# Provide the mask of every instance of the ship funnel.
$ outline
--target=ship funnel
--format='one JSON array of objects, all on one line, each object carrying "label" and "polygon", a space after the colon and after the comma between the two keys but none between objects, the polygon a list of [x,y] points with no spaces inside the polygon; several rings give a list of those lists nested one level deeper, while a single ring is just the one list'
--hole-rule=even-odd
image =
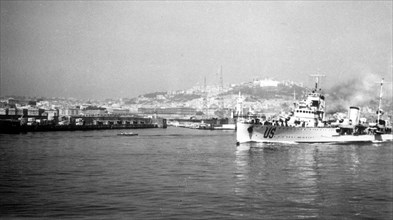
[{"label": "ship funnel", "polygon": [[351,121],[353,126],[354,125],[358,125],[359,124],[360,116],[360,108],[358,107],[353,106],[349,108],[348,117]]}]

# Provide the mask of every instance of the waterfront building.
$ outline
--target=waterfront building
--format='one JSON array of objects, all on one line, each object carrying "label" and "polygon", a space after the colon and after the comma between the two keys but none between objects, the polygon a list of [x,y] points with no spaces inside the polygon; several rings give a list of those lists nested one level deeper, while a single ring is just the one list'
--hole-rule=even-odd
[{"label": "waterfront building", "polygon": [[81,110],[77,108],[67,108],[63,109],[59,109],[59,115],[64,116],[76,116],[81,114]]},{"label": "waterfront building", "polygon": [[142,108],[138,108],[138,113],[144,115],[152,116],[152,115],[161,117],[166,118],[190,118],[191,116],[195,116],[197,111],[195,108],[185,107],[181,107],[161,108],[152,108],[140,107]]},{"label": "waterfront building", "polygon": [[45,110],[45,111],[47,114],[47,120],[49,121],[53,121],[51,120],[57,121],[59,116],[59,110],[53,109],[48,109],[50,110]]},{"label": "waterfront building", "polygon": [[26,108],[27,110],[27,115],[30,116],[39,116],[39,109],[37,108],[30,107]]},{"label": "waterfront building", "polygon": [[107,108],[108,115],[109,114],[128,114],[130,113],[129,109],[119,108]]},{"label": "waterfront building", "polygon": [[138,113],[147,114],[170,114],[187,115],[194,115],[196,114],[196,110],[195,108],[185,107],[174,107],[172,108],[138,108]]},{"label": "waterfront building", "polygon": [[8,111],[8,115],[17,115],[17,111],[18,112],[16,108],[9,108]]},{"label": "waterfront building", "polygon": [[18,103],[18,100],[17,100],[13,98],[9,98],[7,101],[9,105],[14,105]]},{"label": "waterfront building", "polygon": [[82,111],[84,115],[98,115],[105,114],[107,113],[106,108],[91,106],[90,106],[86,108]]}]

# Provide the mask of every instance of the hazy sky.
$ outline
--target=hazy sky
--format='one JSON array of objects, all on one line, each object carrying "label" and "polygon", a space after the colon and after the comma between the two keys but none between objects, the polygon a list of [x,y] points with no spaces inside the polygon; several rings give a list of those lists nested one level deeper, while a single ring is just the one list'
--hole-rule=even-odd
[{"label": "hazy sky", "polygon": [[319,1],[315,2],[305,1],[298,2],[282,1],[275,2],[263,1],[194,2],[190,1],[157,2],[119,1],[0,1],[1,7],[0,39],[1,43],[1,96],[10,95],[89,98],[132,97],[149,92],[176,90],[189,88],[198,83],[203,84],[203,77],[207,78],[208,84],[218,83],[217,71],[223,66],[224,84],[250,81],[255,77],[263,78],[268,77],[280,80],[288,79],[306,83],[310,81],[308,75],[319,72],[326,75],[325,86],[373,74],[376,78],[385,77],[387,81],[392,81],[392,1]]}]

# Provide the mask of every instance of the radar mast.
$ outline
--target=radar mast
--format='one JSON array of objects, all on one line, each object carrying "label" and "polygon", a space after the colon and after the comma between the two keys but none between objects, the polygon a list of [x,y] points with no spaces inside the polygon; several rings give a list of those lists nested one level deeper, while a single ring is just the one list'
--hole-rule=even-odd
[{"label": "radar mast", "polygon": [[319,90],[318,89],[318,87],[322,77],[326,77],[326,75],[318,74],[314,74],[309,76],[312,77],[315,79],[315,91]]}]

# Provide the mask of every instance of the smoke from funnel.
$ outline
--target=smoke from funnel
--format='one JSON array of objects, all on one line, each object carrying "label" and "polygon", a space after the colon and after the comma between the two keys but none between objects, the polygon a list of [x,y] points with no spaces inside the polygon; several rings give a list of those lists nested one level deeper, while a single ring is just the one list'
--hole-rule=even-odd
[{"label": "smoke from funnel", "polygon": [[[379,99],[380,85],[381,80],[380,76],[373,74],[368,74],[365,76],[360,76],[354,79],[334,85],[329,91],[327,97],[327,113],[344,112],[351,106],[368,106],[375,109],[378,107],[377,104]],[[391,83],[383,86],[383,100],[391,102],[392,96],[392,92]],[[369,106],[371,104],[376,106]]]}]

